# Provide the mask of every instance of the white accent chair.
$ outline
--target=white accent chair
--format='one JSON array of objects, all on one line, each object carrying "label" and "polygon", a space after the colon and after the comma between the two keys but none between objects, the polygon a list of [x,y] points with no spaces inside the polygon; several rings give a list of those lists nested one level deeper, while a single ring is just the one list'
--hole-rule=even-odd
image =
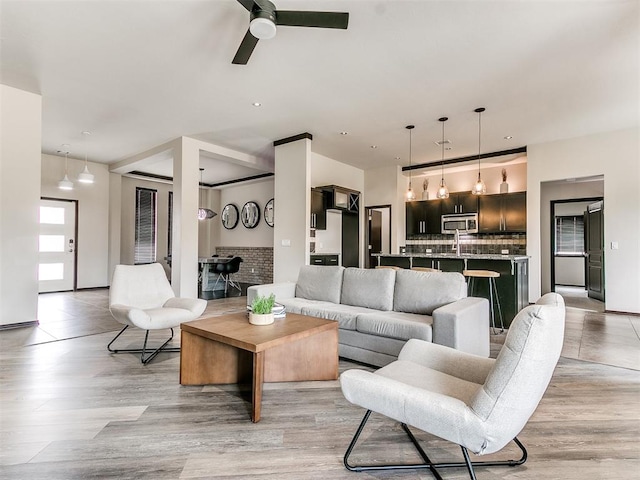
[{"label": "white accent chair", "polygon": [[[345,468],[354,471],[401,469],[429,469],[435,478],[441,479],[438,469],[466,467],[472,480],[476,480],[474,466],[513,466],[523,464],[528,456],[526,450],[517,437],[537,407],[550,381],[563,345],[565,313],[564,301],[559,294],[550,293],[545,295],[534,305],[528,306],[518,313],[510,326],[503,346],[496,359],[485,358],[436,344],[414,339],[408,341],[398,356],[398,360],[374,372],[352,369],[343,373],[340,378],[342,391],[348,401],[368,410],[344,456]],[[351,466],[349,457],[372,411],[399,421],[425,463],[409,465],[373,465]],[[433,463],[410,431],[409,425],[461,446],[465,462]],[[478,455],[495,453],[513,440],[523,453],[519,460],[484,462],[471,462],[468,450]]]},{"label": "white accent chair", "polygon": [[[145,365],[153,359],[160,351],[171,352],[179,351],[179,348],[164,348],[173,338],[173,329],[179,326],[183,322],[187,322],[195,319],[203,313],[207,305],[206,301],[201,299],[181,298],[176,297],[161,264],[154,263],[143,265],[116,265],[114,272],[109,293],[109,309],[115,320],[124,325],[122,329],[107,346],[108,351],[112,353],[140,353],[141,362]],[[112,345],[129,326],[134,326],[146,331],[145,339],[142,348],[124,349],[111,349]],[[171,329],[171,337],[159,347],[147,354],[147,342],[150,330]]]}]

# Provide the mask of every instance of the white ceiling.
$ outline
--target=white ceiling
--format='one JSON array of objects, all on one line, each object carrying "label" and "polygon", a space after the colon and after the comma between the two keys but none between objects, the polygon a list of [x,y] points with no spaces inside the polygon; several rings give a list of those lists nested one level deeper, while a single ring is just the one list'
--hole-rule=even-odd
[{"label": "white ceiling", "polygon": [[[441,126],[437,118],[448,115],[446,136],[453,144],[446,158],[478,154],[477,106],[488,108],[482,118],[482,152],[490,152],[639,125],[639,17],[639,1],[535,0],[481,1],[278,0],[277,8],[350,12],[348,30],[280,27],[274,40],[260,40],[247,66],[230,64],[248,26],[248,13],[236,0],[160,1],[138,0],[1,0],[1,83],[43,95],[43,152],[54,154],[63,143],[71,144],[71,156],[84,158],[82,130],[93,132],[86,146],[90,161],[114,163],[183,135],[192,137],[272,161],[273,141],[307,131],[313,135],[312,151],[361,168],[409,163],[407,124],[413,124],[413,164],[440,160]],[[205,182],[216,182],[212,157],[207,159]]]}]

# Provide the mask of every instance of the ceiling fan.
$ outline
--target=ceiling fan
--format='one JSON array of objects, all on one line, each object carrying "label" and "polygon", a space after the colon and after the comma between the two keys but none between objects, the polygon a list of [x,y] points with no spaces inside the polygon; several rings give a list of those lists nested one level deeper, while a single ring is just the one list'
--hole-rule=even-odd
[{"label": "ceiling fan", "polygon": [[274,4],[268,0],[236,0],[250,12],[250,26],[241,43],[232,62],[233,64],[246,65],[259,39],[269,39],[275,37],[277,25],[290,26],[328,28],[347,29],[349,14],[340,12],[295,11],[289,10],[277,10]]}]

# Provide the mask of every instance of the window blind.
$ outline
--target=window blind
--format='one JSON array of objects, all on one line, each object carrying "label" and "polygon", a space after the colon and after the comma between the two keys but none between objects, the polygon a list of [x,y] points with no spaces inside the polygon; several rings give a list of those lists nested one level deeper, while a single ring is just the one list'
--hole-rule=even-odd
[{"label": "window blind", "polygon": [[556,217],[556,254],[584,254],[584,219],[582,215],[573,215],[571,216],[560,216]]},{"label": "window blind", "polygon": [[156,262],[157,241],[156,240],[157,218],[157,191],[152,189],[137,187],[136,192],[135,221],[135,233],[134,264],[144,264]]}]

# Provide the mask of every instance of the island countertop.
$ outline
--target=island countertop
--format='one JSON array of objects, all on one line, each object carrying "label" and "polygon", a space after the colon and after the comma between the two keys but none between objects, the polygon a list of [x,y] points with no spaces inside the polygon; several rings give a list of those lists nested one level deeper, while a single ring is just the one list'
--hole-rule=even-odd
[{"label": "island countertop", "polygon": [[528,260],[529,256],[523,255],[490,254],[463,254],[457,255],[454,253],[416,253],[394,254],[375,253],[371,255],[377,257],[402,258],[415,258],[438,259],[466,259],[489,260],[498,260],[519,261]]}]

